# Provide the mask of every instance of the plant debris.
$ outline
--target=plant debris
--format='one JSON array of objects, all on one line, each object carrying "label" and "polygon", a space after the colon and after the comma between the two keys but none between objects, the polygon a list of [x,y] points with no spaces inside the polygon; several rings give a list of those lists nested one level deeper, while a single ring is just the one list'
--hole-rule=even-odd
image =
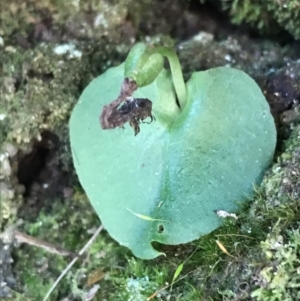
[{"label": "plant debris", "polygon": [[[126,78],[122,85],[121,91],[117,99],[113,101],[109,104],[104,106],[100,118],[100,122],[102,129],[113,129],[117,127],[120,127],[124,129],[124,125],[127,121],[134,130],[135,136],[140,132],[140,122],[144,123],[144,121],[148,116],[151,119],[149,123],[156,119],[152,114],[152,103],[149,99],[145,98],[133,98],[132,95],[137,88],[135,81],[132,81]],[[121,105],[122,101],[124,103]]]}]

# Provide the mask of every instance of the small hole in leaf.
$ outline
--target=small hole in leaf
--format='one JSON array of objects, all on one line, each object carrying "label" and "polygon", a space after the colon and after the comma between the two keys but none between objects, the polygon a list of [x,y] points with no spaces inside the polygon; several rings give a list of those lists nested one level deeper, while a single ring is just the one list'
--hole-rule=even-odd
[{"label": "small hole in leaf", "polygon": [[158,233],[162,233],[164,231],[164,227],[161,223],[158,228]]}]

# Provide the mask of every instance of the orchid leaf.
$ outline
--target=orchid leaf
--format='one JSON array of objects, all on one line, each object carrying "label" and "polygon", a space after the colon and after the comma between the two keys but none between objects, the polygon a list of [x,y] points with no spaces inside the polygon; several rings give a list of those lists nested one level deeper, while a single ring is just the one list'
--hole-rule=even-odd
[{"label": "orchid leaf", "polygon": [[220,209],[229,212],[237,212],[240,204],[249,200],[253,194],[255,185],[259,184],[265,171],[273,157],[276,140],[276,132],[274,123],[268,104],[256,83],[245,72],[225,67],[221,67],[194,73],[186,85],[188,98],[183,109],[178,107],[170,73],[163,69],[150,85],[140,88],[134,93],[134,97],[149,98],[153,104],[153,114],[157,119],[150,124],[141,124],[141,131],[136,137],[129,125],[125,125],[125,129],[102,130],[99,123],[99,115],[103,106],[117,98],[124,76],[124,64],[107,71],[95,79],[86,87],[72,113],[70,124],[70,137],[74,163],[79,179],[100,219],[111,236],[121,244],[130,248],[137,257],[150,259],[163,254],[152,247],[152,242],[175,245],[192,241],[218,228],[222,223],[222,219],[215,212]]}]

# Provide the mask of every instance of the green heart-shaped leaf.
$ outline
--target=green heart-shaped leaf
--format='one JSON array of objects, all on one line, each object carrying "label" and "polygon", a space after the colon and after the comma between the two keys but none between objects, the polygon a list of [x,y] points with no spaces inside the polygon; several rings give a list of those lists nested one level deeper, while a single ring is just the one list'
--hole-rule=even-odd
[{"label": "green heart-shaped leaf", "polygon": [[74,162],[80,181],[109,234],[120,243],[130,248],[136,256],[147,259],[153,258],[161,254],[150,245],[154,241],[166,244],[175,244],[186,243],[212,231],[222,224],[222,220],[215,212],[216,210],[237,211],[239,203],[246,201],[253,192],[253,184],[259,184],[265,169],[272,159],[276,140],[276,130],[267,102],[255,82],[242,71],[223,67],[195,73],[187,83],[188,101],[182,112],[177,106],[169,73],[164,69],[153,83],[136,91],[135,97],[149,98],[153,103],[153,114],[157,120],[149,124],[141,124],[141,131],[136,137],[128,124],[125,129],[102,130],[99,123],[99,115],[104,105],[117,98],[124,74],[124,63],[118,67],[112,68],[96,79],[85,89],[73,111],[70,122],[70,137]]}]

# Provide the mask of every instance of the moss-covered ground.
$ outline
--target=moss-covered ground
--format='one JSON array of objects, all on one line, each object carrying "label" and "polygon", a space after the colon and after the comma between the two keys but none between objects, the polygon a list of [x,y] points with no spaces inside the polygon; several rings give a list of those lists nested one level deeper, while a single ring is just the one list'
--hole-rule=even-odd
[{"label": "moss-covered ground", "polygon": [[[280,139],[276,156],[253,200],[239,212],[238,219],[226,218],[223,226],[216,231],[189,244],[177,246],[158,246],[168,255],[148,262],[133,257],[129,250],[113,241],[103,230],[87,252],[81,257],[52,293],[49,300],[88,300],[88,294],[95,285],[101,285],[92,300],[124,301],[165,300],[171,301],[228,300],[260,300],[265,301],[300,300],[299,292],[300,240],[299,228],[300,204],[300,128],[297,124],[299,92],[297,84],[281,80],[284,85],[277,85],[276,78],[288,75],[298,83],[300,71],[296,44],[291,43],[283,46],[266,39],[252,39],[243,32],[229,28],[226,37],[216,38],[215,31],[203,33],[201,23],[192,18],[198,15],[188,10],[186,1],[80,1],[1,1],[0,54],[0,174],[0,194],[1,206],[0,233],[12,225],[22,232],[73,252],[78,252],[100,224],[77,179],[72,163],[68,140],[68,117],[82,90],[92,78],[123,61],[132,44],[137,40],[177,44],[186,79],[194,71],[221,65],[229,65],[246,71],[259,82],[267,98],[271,99],[277,120],[282,120],[282,112],[296,115],[289,124],[278,124]],[[31,245],[8,242],[0,243],[0,259],[7,259],[0,267],[0,299],[6,297],[12,300],[42,300],[47,291],[71,259]],[[197,24],[199,34],[183,42],[173,37],[180,26],[180,37],[185,28]],[[210,19],[211,28],[220,24]],[[240,1],[231,1],[238,10]],[[275,92],[280,96],[274,101]],[[202,17],[200,8],[198,19]]]}]

